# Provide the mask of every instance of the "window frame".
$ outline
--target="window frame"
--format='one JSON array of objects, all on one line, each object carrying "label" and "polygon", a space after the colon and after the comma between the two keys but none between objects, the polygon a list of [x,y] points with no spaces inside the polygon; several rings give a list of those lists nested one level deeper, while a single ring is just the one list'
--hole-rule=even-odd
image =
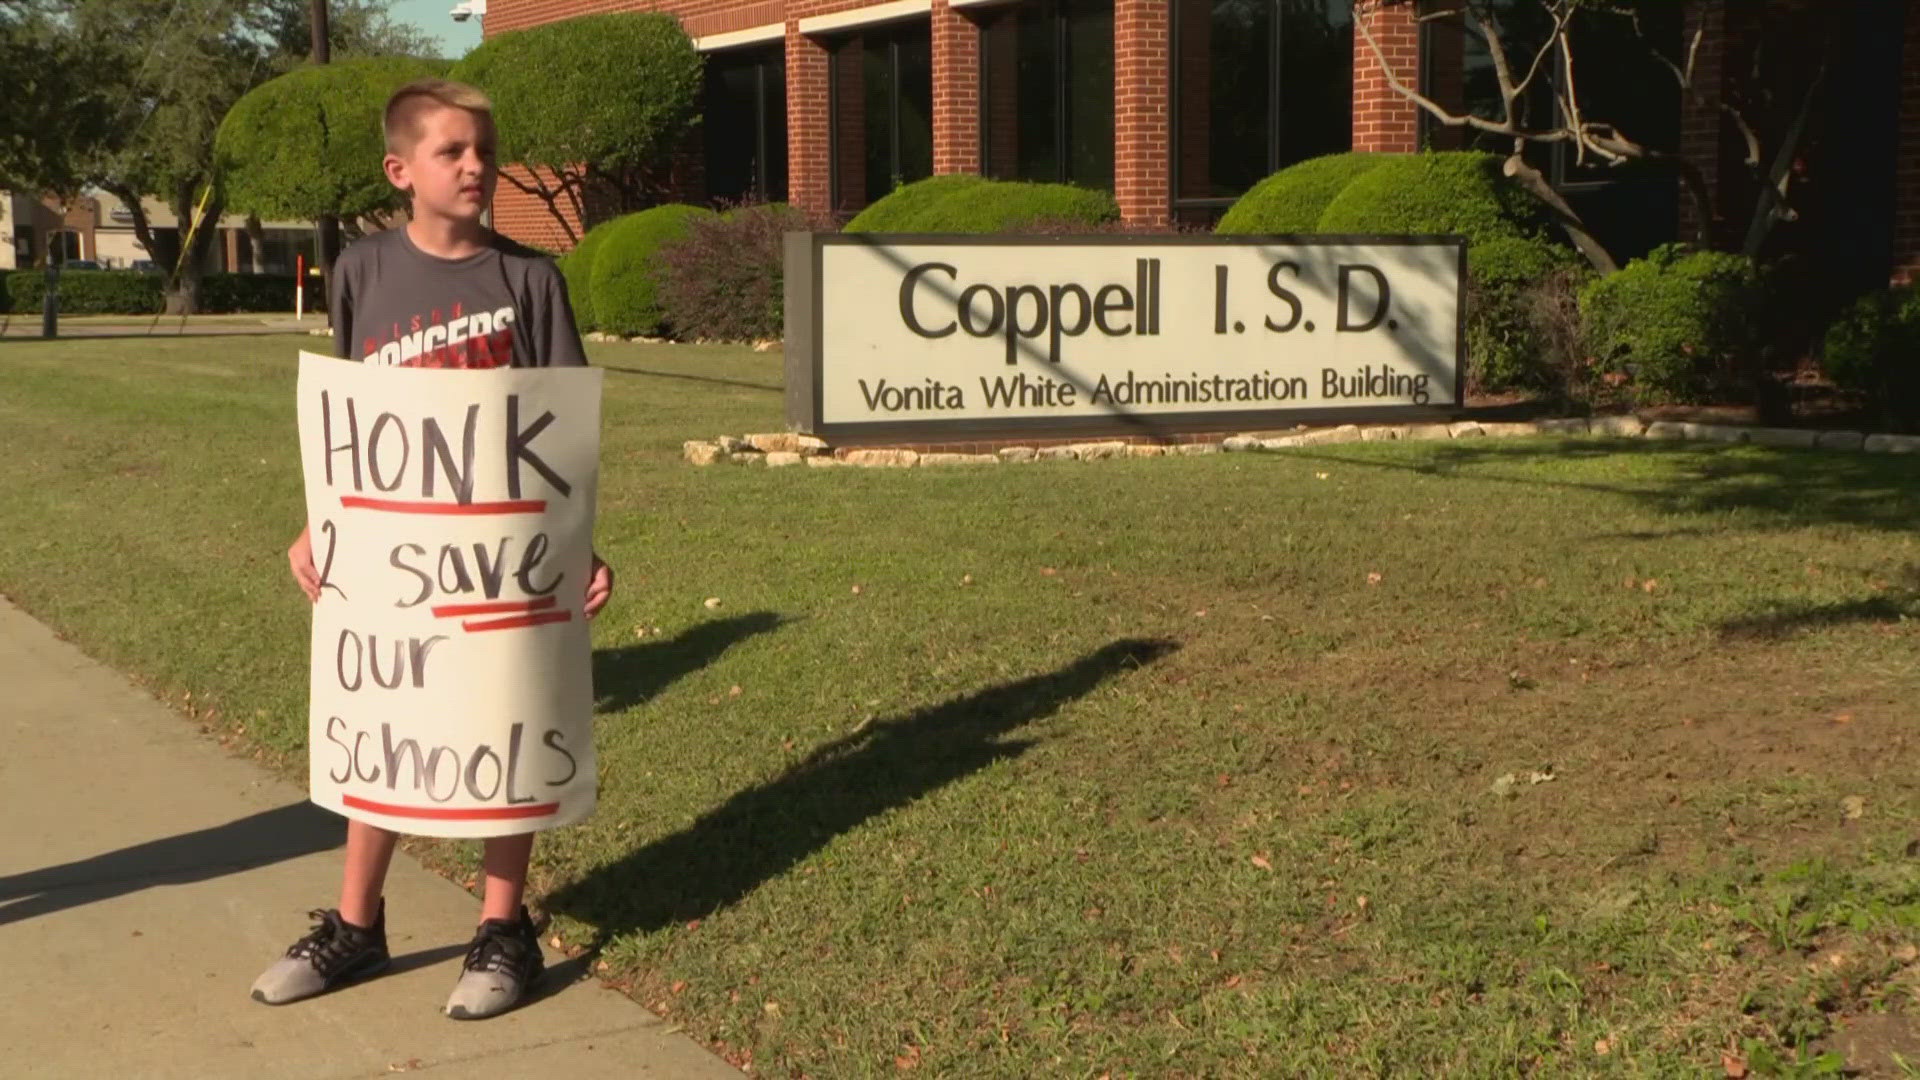
[{"label": "window frame", "polygon": [[[1033,182],[1072,184],[1072,126],[1069,105],[1072,83],[1071,59],[1072,43],[1069,29],[1073,14],[1069,9],[1069,0],[1039,0],[1045,7],[1028,9],[1045,11],[1045,25],[1052,38],[1052,77],[1048,88],[1053,112],[1050,136],[1053,148],[1054,167],[1049,177],[1021,177],[1016,144],[1013,174],[1017,178]],[[991,143],[992,135],[991,114],[987,104],[992,93],[990,24],[977,24],[980,40],[977,55],[976,80],[981,100],[978,149],[981,175],[992,175]],[[1020,4],[1002,3],[987,8],[985,17],[992,19],[1017,18]],[[1109,175],[1100,190],[1113,190],[1117,183],[1117,175]],[[1115,37],[1110,43],[1115,50],[1116,84],[1117,80],[1117,22]]]}]

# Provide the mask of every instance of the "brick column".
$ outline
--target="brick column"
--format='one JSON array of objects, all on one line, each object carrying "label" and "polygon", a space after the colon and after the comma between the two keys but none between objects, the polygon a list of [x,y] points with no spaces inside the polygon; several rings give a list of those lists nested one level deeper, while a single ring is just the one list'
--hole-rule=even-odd
[{"label": "brick column", "polygon": [[1171,213],[1169,126],[1171,58],[1168,46],[1170,25],[1167,0],[1115,0],[1115,195],[1123,220],[1131,224],[1158,226],[1169,224]]},{"label": "brick column", "polygon": [[933,0],[931,31],[933,77],[933,171],[936,175],[954,173],[981,173],[980,148],[980,29],[972,20],[950,8],[947,0]]},{"label": "brick column", "polygon": [[1920,0],[1908,0],[1905,21],[1901,77],[1901,102],[1897,134],[1899,150],[1896,165],[1895,218],[1892,278],[1896,284],[1910,284],[1920,279]]},{"label": "brick column", "polygon": [[1683,41],[1691,42],[1697,32],[1701,41],[1694,60],[1694,84],[1698,93],[1682,97],[1679,154],[1700,171],[1711,201],[1708,220],[1702,223],[1700,209],[1684,184],[1680,187],[1679,222],[1681,239],[1692,240],[1704,232],[1710,237],[1724,234],[1725,222],[1719,203],[1723,197],[1723,120],[1719,106],[1724,89],[1728,47],[1727,10],[1723,3],[1687,4],[1683,26]]},{"label": "brick column", "polygon": [[[1391,87],[1372,46],[1357,25],[1354,33],[1353,118],[1353,150],[1371,152],[1414,152],[1418,150],[1418,109]],[[1408,87],[1419,87],[1419,28],[1416,5],[1412,2],[1388,4],[1373,0],[1369,8],[1356,12],[1384,55],[1393,75]]]},{"label": "brick column", "polygon": [[829,54],[823,46],[799,32],[797,21],[788,20],[786,35],[786,68],[788,128],[788,203],[806,212],[825,215],[831,210],[831,152],[829,94]]}]

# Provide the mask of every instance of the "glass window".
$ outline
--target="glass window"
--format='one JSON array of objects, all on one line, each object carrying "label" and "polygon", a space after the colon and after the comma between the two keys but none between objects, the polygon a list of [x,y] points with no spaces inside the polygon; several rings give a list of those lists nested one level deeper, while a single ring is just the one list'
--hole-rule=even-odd
[{"label": "glass window", "polygon": [[1272,172],[1298,161],[1351,148],[1353,35],[1350,0],[1177,0],[1174,27],[1175,51],[1176,201],[1191,204],[1230,200]]},{"label": "glass window", "polygon": [[901,185],[932,175],[932,69],[930,24],[911,23],[871,30],[842,40],[833,46],[831,73],[834,205],[841,211],[857,211]]},{"label": "glass window", "polygon": [[984,172],[993,178],[1070,183],[1098,189],[1112,188],[1114,161],[1114,29],[1112,0],[1035,0],[990,17],[981,35],[983,100],[982,131]]},{"label": "glass window", "polygon": [[786,127],[784,47],[778,45],[767,48],[731,50],[709,56],[706,62],[703,118],[707,194],[715,202],[782,201],[786,196]]}]

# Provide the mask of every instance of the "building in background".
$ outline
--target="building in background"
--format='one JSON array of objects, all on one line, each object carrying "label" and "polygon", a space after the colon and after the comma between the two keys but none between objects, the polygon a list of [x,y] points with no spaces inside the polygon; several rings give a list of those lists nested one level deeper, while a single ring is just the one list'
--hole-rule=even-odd
[{"label": "building in background", "polygon": [[[704,121],[683,196],[692,201],[771,200],[846,217],[900,183],[947,172],[1072,183],[1111,190],[1128,222],[1150,225],[1209,222],[1259,178],[1306,157],[1346,150],[1400,152],[1475,146],[1471,133],[1433,123],[1391,86],[1354,22],[1350,0],[489,0],[484,28],[489,36],[598,11],[656,11],[675,15],[707,58]],[[1808,153],[1820,155],[1810,220],[1795,226],[1796,242],[1869,282],[1920,270],[1920,80],[1902,76],[1920,69],[1920,0],[1801,5],[1836,28],[1841,52]],[[1641,126],[1646,141],[1702,162],[1719,210],[1712,229],[1743,230],[1757,194],[1736,130],[1721,115],[1720,100],[1740,93],[1744,62],[1759,48],[1792,49],[1793,41],[1771,43],[1752,0],[1700,0],[1646,28],[1676,52],[1699,31],[1698,95],[1683,100],[1669,72],[1655,68],[1640,47],[1611,51],[1596,29],[1580,42],[1582,94]],[[1399,77],[1454,109],[1489,109],[1491,59],[1479,39],[1440,15],[1448,5],[1420,1],[1361,7],[1373,37]],[[1692,210],[1670,172],[1585,166],[1563,152],[1540,152],[1547,173],[1623,259],[1679,235]],[[537,201],[503,184],[494,207],[496,226],[524,242],[564,249],[566,234]],[[1840,250],[1866,238],[1864,257]]]},{"label": "building in background", "polygon": [[[105,269],[127,269],[156,261],[139,241],[131,212],[116,196],[90,191],[63,208],[54,197],[36,198],[18,193],[0,193],[0,233],[11,242],[0,245],[0,270],[41,266],[50,252],[58,262],[79,259],[96,261]],[[201,269],[210,272],[293,274],[299,253],[313,259],[313,224],[270,221],[251,231],[244,217],[228,214],[215,225],[216,235],[206,249]],[[141,205],[156,240],[168,235],[177,237],[181,227],[172,209],[164,201],[148,198]]]}]

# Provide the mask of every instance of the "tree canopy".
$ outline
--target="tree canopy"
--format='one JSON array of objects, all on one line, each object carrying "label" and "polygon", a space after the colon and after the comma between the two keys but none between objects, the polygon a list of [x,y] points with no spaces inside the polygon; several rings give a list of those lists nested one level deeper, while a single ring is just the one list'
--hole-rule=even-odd
[{"label": "tree canopy", "polygon": [[250,90],[228,113],[217,134],[217,162],[229,206],[265,218],[313,219],[323,214],[363,216],[399,206],[397,193],[383,176],[382,110],[390,93],[411,79],[446,75],[447,62],[403,57],[357,58],[299,68]]},{"label": "tree canopy", "polygon": [[565,199],[579,221],[588,180],[604,181],[616,191],[624,208],[638,208],[652,201],[649,178],[695,121],[702,77],[702,59],[676,20],[666,15],[625,13],[586,16],[490,37],[453,67],[452,77],[481,87],[494,101],[501,162],[533,167],[531,174],[511,169],[502,172],[507,181],[543,199],[572,234],[558,203]]}]

